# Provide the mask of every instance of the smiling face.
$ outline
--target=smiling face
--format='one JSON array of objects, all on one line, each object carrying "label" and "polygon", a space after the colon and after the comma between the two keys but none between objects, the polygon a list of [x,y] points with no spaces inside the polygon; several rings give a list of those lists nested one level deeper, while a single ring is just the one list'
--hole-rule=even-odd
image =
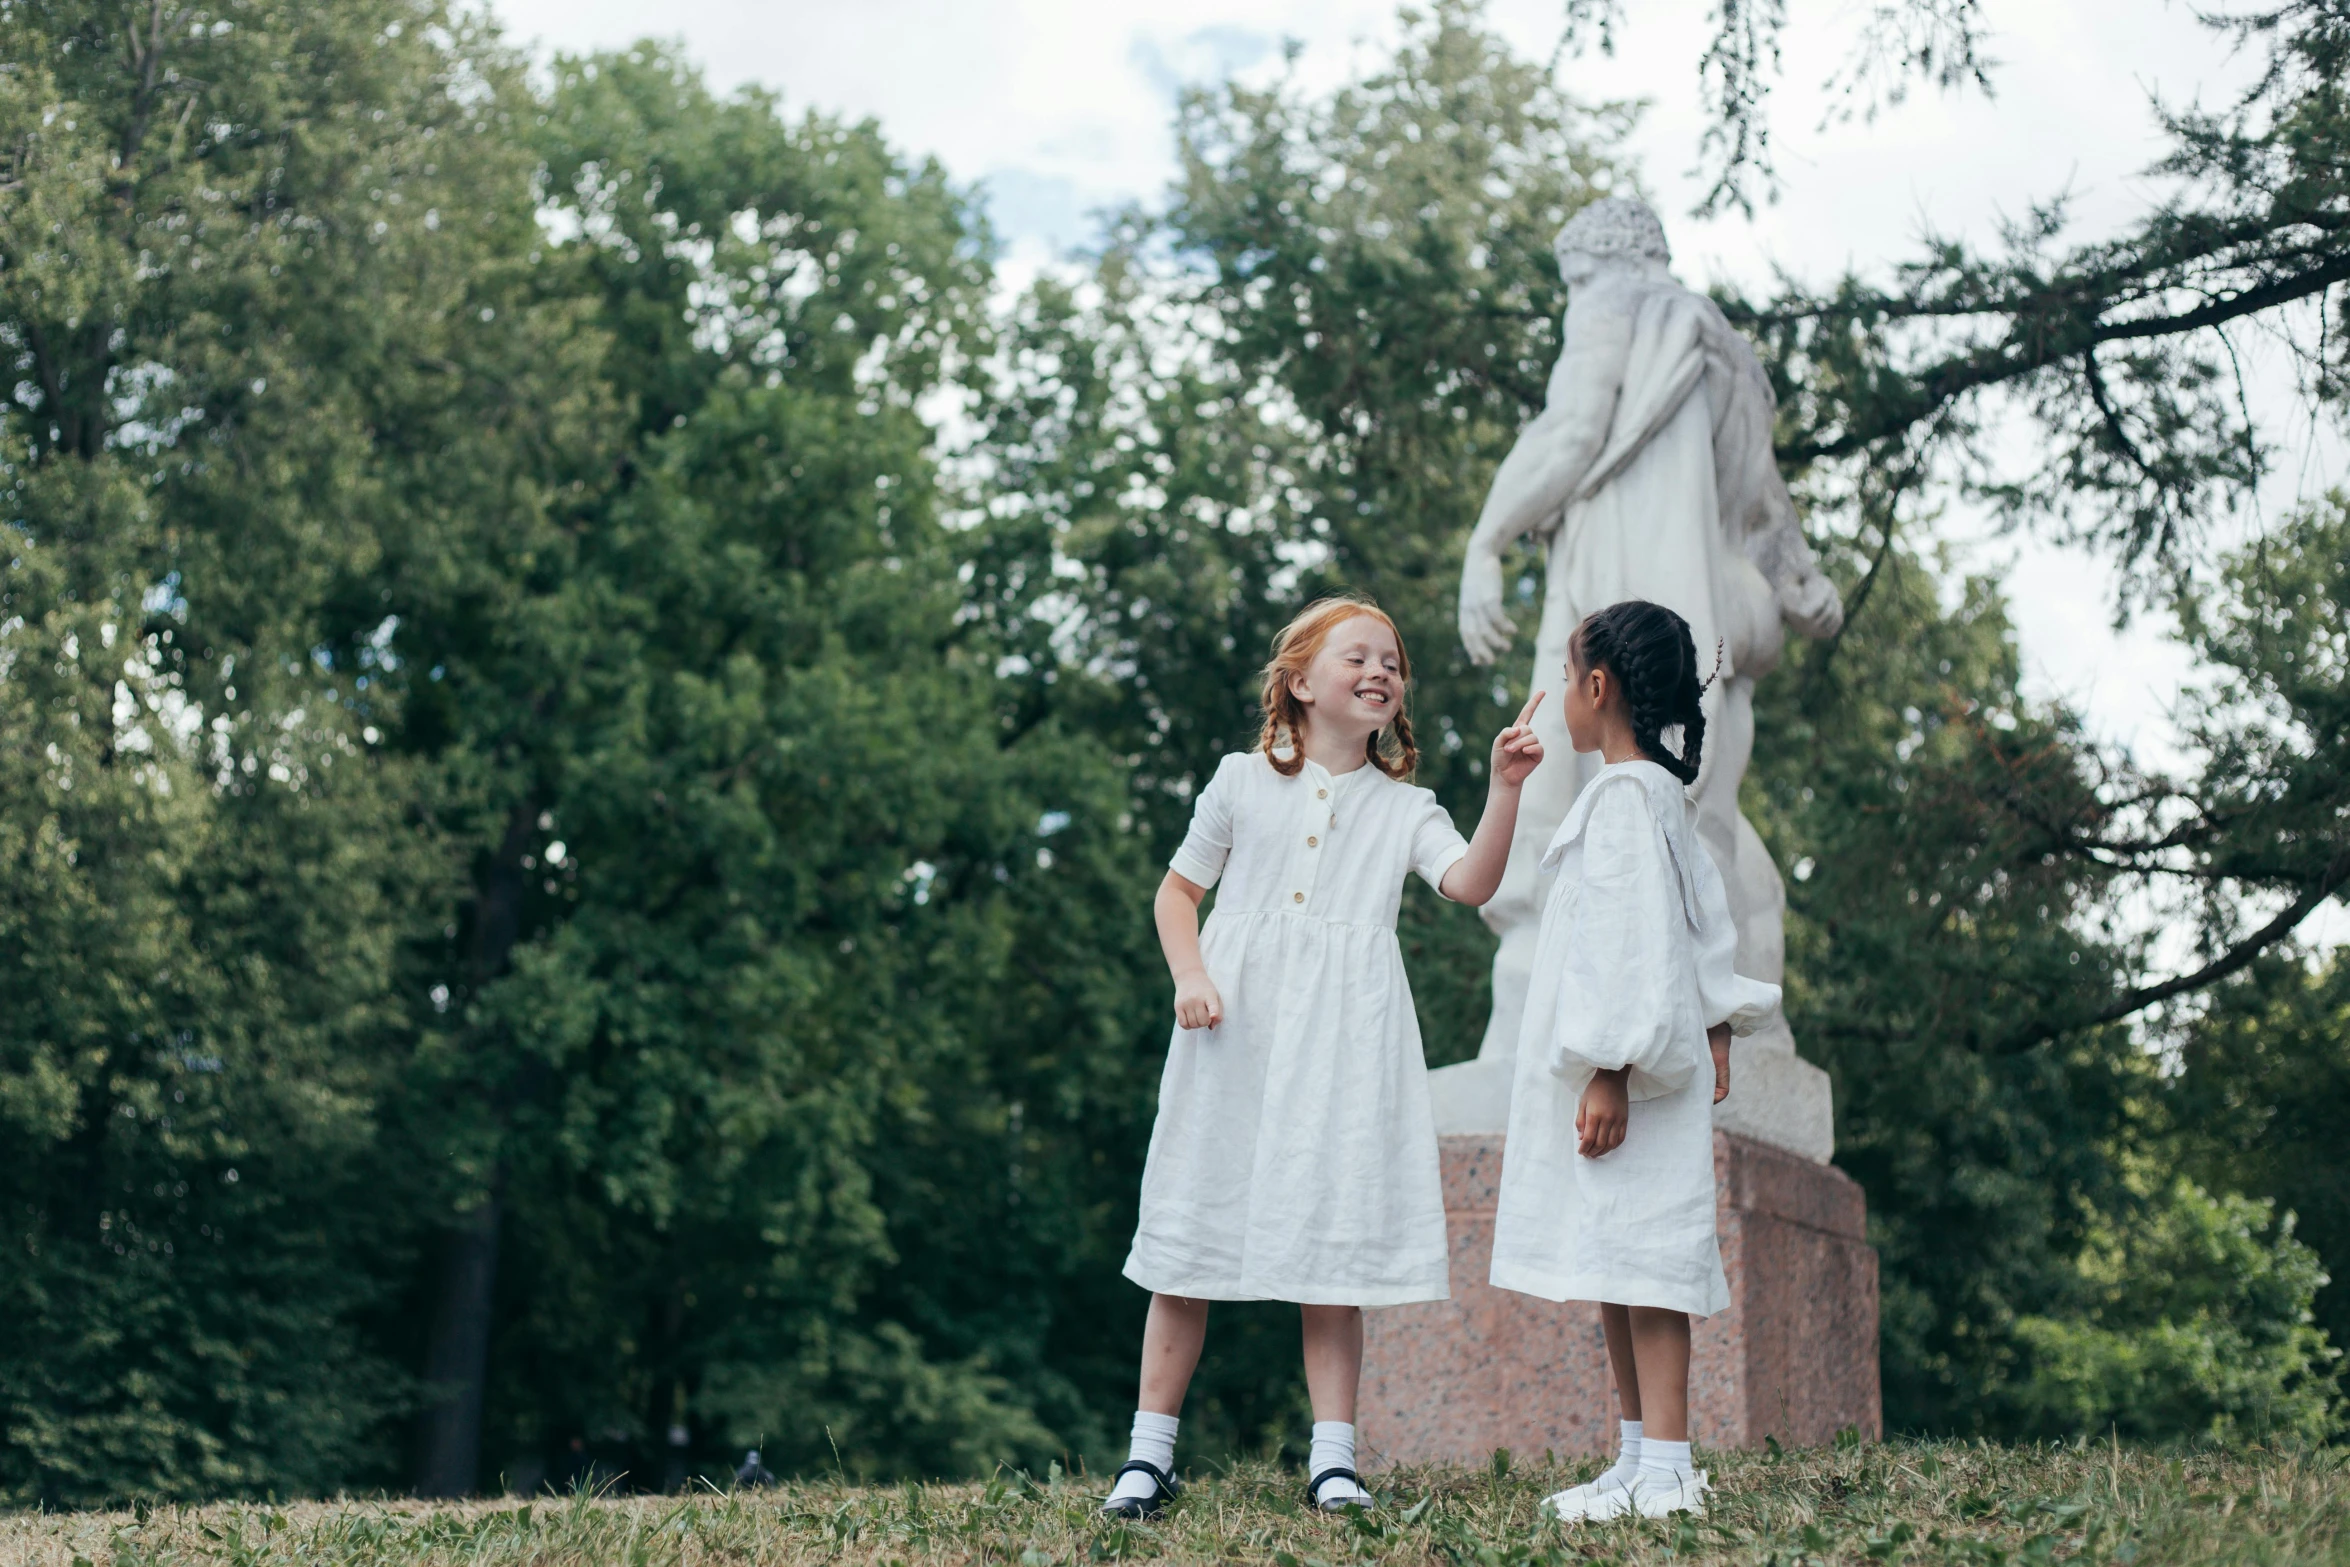
[{"label": "smiling face", "polygon": [[1390,724],[1402,706],[1406,684],[1402,651],[1393,631],[1379,617],[1353,615],[1333,628],[1303,672],[1291,678],[1290,689],[1305,709],[1308,722],[1340,739],[1363,740]]}]

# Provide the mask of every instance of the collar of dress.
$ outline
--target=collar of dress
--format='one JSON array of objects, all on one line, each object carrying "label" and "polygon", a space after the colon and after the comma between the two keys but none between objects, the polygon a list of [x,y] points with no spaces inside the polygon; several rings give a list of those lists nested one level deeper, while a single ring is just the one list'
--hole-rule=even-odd
[{"label": "collar of dress", "polygon": [[[1359,774],[1366,771],[1385,777],[1367,761],[1343,774],[1333,774],[1309,758],[1301,758],[1301,766],[1297,778],[1301,780],[1318,779],[1323,785],[1334,789],[1346,785]],[[1279,757],[1290,754],[1288,747],[1279,747],[1274,754]]]},{"label": "collar of dress", "polygon": [[1605,766],[1579,793],[1543,855],[1539,867],[1546,872],[1555,870],[1571,845],[1583,835],[1599,791],[1612,787],[1638,787],[1647,794],[1650,815],[1662,834],[1675,875],[1686,923],[1693,932],[1704,930],[1704,910],[1695,885],[1695,854],[1702,852],[1694,837],[1694,808],[1682,783],[1662,766],[1643,758]]}]

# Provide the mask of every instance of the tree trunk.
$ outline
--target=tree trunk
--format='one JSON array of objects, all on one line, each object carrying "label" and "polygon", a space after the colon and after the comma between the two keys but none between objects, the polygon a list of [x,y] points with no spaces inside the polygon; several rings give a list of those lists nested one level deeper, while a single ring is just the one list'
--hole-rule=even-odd
[{"label": "tree trunk", "polygon": [[[440,1291],[425,1366],[429,1402],[420,1422],[416,1492],[429,1498],[471,1495],[479,1473],[481,1431],[502,1207],[503,1169],[494,1166],[488,1193],[466,1222],[451,1232],[443,1260]],[[471,918],[468,1000],[504,971],[519,934],[525,886],[521,864],[539,810],[534,799],[526,798],[511,810],[502,841],[479,887]],[[494,1095],[502,1121],[505,1093]]]},{"label": "tree trunk", "polygon": [[420,1422],[416,1492],[424,1497],[451,1498],[473,1494],[479,1470],[482,1419],[502,1207],[501,1182],[494,1179],[488,1196],[450,1236],[427,1354],[428,1403]]}]

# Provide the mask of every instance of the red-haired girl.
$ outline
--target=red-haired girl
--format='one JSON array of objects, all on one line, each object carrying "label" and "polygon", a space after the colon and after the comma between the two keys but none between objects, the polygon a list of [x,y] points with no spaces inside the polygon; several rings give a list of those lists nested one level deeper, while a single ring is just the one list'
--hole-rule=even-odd
[{"label": "red-haired girl", "polygon": [[[1502,877],[1522,785],[1543,754],[1529,726],[1539,692],[1492,746],[1487,807],[1468,843],[1432,794],[1409,783],[1417,757],[1405,711],[1410,668],[1394,622],[1366,600],[1330,599],[1307,608],[1279,636],[1263,676],[1260,746],[1225,757],[1204,792],[1155,902],[1156,923],[1176,986],[1176,1021],[1125,1275],[1151,1292],[1131,1453],[1103,1510],[1126,1516],[1154,1516],[1176,1492],[1172,1452],[1182,1400],[1201,1351],[1210,1300],[1274,1299],[1301,1303],[1307,1380],[1314,1414],[1308,1499],[1326,1510],[1371,1503],[1354,1465],[1354,1415],[1362,1352],[1361,1307],[1447,1298],[1447,1248],[1434,1127],[1418,1028],[1394,928],[1405,878],[1415,871],[1451,901],[1482,905]],[[1197,908],[1220,880],[1217,904],[1202,930]]]}]

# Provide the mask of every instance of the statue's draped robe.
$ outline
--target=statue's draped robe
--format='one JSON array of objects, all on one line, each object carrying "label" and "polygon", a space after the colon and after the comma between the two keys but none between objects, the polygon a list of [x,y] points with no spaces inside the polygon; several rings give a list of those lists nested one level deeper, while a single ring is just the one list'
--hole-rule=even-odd
[{"label": "statue's draped robe", "polygon": [[[1675,286],[1646,291],[1636,311],[1625,373],[1605,444],[1564,516],[1555,538],[1544,633],[1561,612],[1566,616],[1559,640],[1592,611],[1626,599],[1645,599],[1671,607],[1689,623],[1703,674],[1711,670],[1722,630],[1718,576],[1724,553],[1715,471],[1714,423],[1706,396],[1703,302]],[[1721,680],[1733,674],[1725,645]]]},{"label": "statue's draped robe", "polygon": [[[1670,281],[1638,291],[1624,376],[1598,457],[1567,504],[1551,542],[1549,581],[1535,644],[1535,683],[1556,693],[1567,659],[1567,638],[1590,612],[1625,599],[1651,599],[1687,619],[1704,680],[1723,634],[1727,574],[1736,558],[1725,540],[1713,473],[1713,414],[1706,398],[1705,301]],[[1526,784],[1502,888],[1485,910],[1485,920],[1505,937],[1495,970],[1495,1012],[1487,1052],[1514,1048],[1534,927],[1542,911],[1541,854],[1601,759],[1576,753],[1567,738],[1564,703],[1552,698],[1534,716],[1546,758]],[[1737,661],[1725,645],[1722,677],[1705,692],[1708,732]],[[1553,377],[1551,403],[1575,393]],[[1711,782],[1713,746],[1700,784]],[[1708,846],[1720,861],[1724,846]]]}]

